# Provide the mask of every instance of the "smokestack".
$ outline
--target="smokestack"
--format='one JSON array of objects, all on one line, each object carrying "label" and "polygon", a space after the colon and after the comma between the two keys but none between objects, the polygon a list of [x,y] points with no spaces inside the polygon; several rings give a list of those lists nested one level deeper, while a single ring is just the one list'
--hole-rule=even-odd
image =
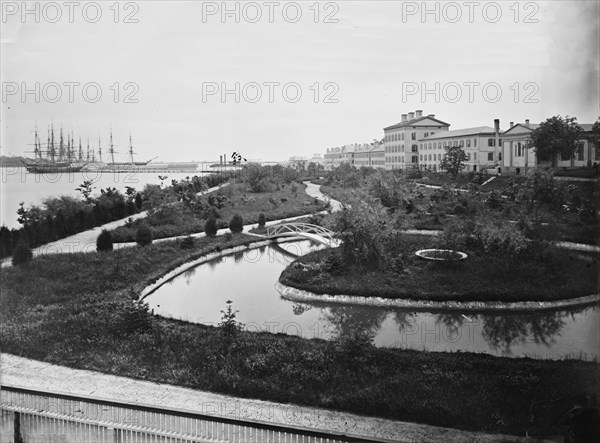
[{"label": "smokestack", "polygon": [[408,115],[408,119],[411,120],[415,119],[414,118],[414,112],[410,112]]},{"label": "smokestack", "polygon": [[416,110],[416,117],[418,118],[422,117],[422,115],[423,111],[421,110]]},{"label": "smokestack", "polygon": [[500,147],[500,120],[495,118],[494,123],[495,140],[494,147],[494,161],[499,161],[498,151]]},{"label": "smokestack", "polygon": [[406,122],[407,120],[407,114],[402,114],[402,122]]},{"label": "smokestack", "polygon": [[528,127],[530,126],[530,121],[531,120],[527,119],[525,121],[525,126]]}]

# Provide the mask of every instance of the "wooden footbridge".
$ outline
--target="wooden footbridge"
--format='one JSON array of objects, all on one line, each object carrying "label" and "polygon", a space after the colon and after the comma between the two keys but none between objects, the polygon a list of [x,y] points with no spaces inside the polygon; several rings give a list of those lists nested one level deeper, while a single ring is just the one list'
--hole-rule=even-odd
[{"label": "wooden footbridge", "polygon": [[266,236],[271,239],[283,237],[303,237],[320,243],[329,247],[338,247],[340,240],[334,237],[334,232],[321,226],[305,223],[283,223],[267,227],[267,232]]}]

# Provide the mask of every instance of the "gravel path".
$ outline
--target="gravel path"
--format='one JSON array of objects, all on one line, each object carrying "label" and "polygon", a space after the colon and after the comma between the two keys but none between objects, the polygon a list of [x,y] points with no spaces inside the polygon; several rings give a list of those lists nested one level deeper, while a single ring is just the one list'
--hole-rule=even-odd
[{"label": "gravel path", "polygon": [[442,443],[485,442],[533,442],[537,440],[504,435],[486,434],[364,416],[316,408],[241,398],[104,374],[92,371],[73,369],[2,353],[0,363],[2,368],[1,381],[3,385],[50,391],[109,400],[202,413],[207,415],[296,426],[312,429],[331,431],[366,437],[387,439],[400,442],[438,442]]}]

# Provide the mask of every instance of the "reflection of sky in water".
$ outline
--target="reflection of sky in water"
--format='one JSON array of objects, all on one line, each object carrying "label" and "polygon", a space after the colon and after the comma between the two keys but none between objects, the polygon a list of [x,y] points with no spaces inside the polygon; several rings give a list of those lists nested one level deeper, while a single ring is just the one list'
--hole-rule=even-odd
[{"label": "reflection of sky in water", "polygon": [[383,308],[317,303],[296,303],[281,298],[273,287],[281,272],[297,256],[317,248],[308,241],[301,241],[245,250],[215,260],[189,270],[160,288],[146,299],[152,309],[162,315],[207,324],[219,324],[226,300],[231,299],[241,321],[248,330],[277,332],[328,339],[342,334],[346,335],[359,330],[369,333],[377,346],[383,346],[432,351],[461,351],[482,352],[498,355],[549,358],[575,357],[600,358],[600,314],[597,306],[568,311],[547,311],[515,313],[480,313],[451,311],[443,312],[417,312],[410,310],[392,310]]}]

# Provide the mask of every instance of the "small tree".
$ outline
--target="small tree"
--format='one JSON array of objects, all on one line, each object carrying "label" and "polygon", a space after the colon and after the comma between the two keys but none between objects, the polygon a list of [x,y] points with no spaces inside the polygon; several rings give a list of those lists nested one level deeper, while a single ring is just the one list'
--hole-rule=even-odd
[{"label": "small tree", "polygon": [[12,258],[12,265],[17,266],[23,265],[31,261],[33,255],[31,250],[29,246],[24,242],[20,242],[16,247],[13,253]]},{"label": "small tree", "polygon": [[111,232],[106,230],[102,230],[102,231],[98,237],[96,243],[98,252],[109,251],[113,251],[113,241]]},{"label": "small tree", "polygon": [[266,218],[265,214],[261,212],[259,215],[258,220],[258,225],[260,228],[264,228],[266,224]]},{"label": "small tree", "polygon": [[243,324],[237,321],[236,318],[238,311],[232,309],[232,300],[226,300],[227,306],[226,310],[221,310],[221,321],[219,324],[220,327],[225,340],[225,344],[228,352],[230,350],[230,346],[237,337],[239,333],[243,328]]},{"label": "small tree", "polygon": [[153,237],[152,231],[149,226],[143,224],[137,229],[135,237],[136,242],[141,246],[146,246],[152,243]]},{"label": "small tree", "polygon": [[446,149],[446,153],[440,162],[440,169],[446,171],[456,177],[466,166],[464,163],[469,159],[463,149],[459,146],[449,146],[444,149]]},{"label": "small tree", "polygon": [[242,216],[238,214],[234,214],[229,224],[229,229],[230,229],[232,233],[241,233],[243,230],[243,220]]},{"label": "small tree", "polygon": [[206,222],[205,225],[205,234],[210,237],[211,237],[215,236],[218,230],[217,223],[214,217],[209,217]]},{"label": "small tree", "polygon": [[577,123],[574,117],[568,117],[562,118],[560,115],[549,118],[543,122],[531,133],[527,148],[534,148],[539,161],[551,161],[553,167],[556,166],[556,160],[558,153],[564,158],[572,158],[576,151],[578,141],[582,138],[583,130]]}]

